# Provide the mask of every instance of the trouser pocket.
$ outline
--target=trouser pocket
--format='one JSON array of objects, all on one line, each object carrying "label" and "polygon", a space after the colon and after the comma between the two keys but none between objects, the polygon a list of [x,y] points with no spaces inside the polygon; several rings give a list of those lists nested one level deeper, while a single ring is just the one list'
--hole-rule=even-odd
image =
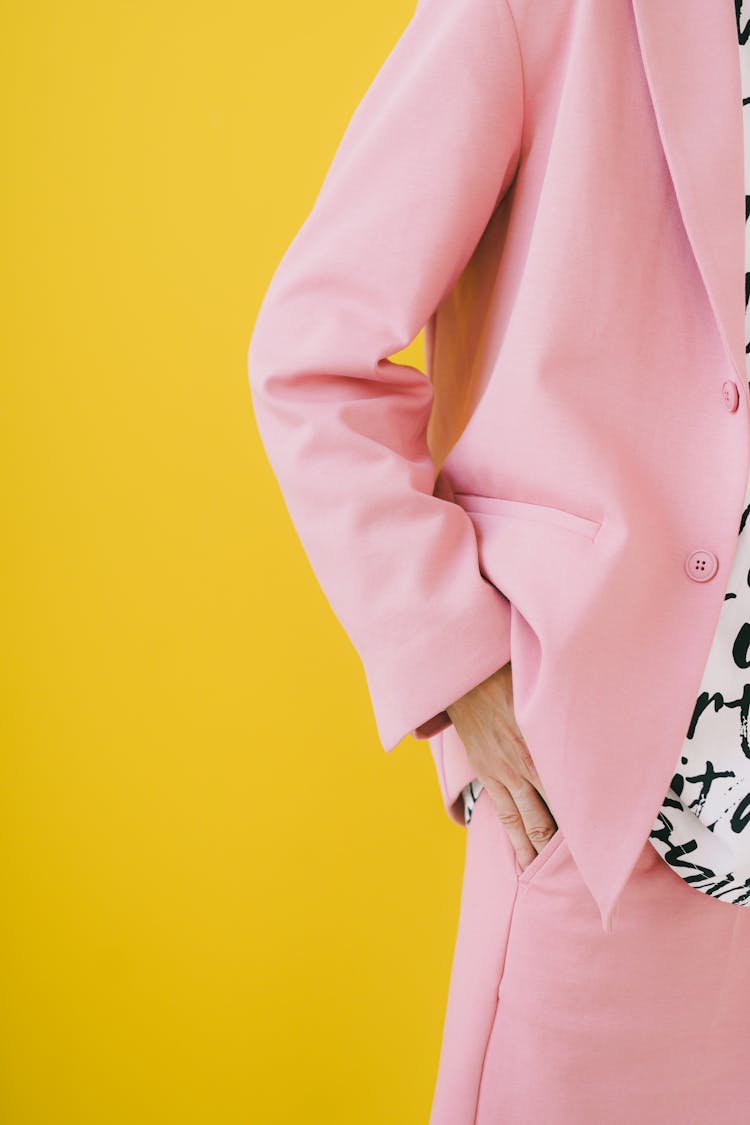
[{"label": "trouser pocket", "polygon": [[558,827],[541,851],[535,857],[528,866],[522,869],[516,856],[515,861],[519,884],[526,886],[533,880],[560,846],[563,840],[562,832]]},{"label": "trouser pocket", "polygon": [[[522,869],[511,843],[515,869],[518,883],[525,886],[529,884],[557,850],[563,839],[559,826],[542,849],[526,867]],[[480,803],[489,804],[492,814],[498,821],[504,835],[510,844],[510,837],[497,816],[486,789],[477,782],[473,782],[471,789],[467,786],[464,791],[465,812],[468,820],[467,828],[471,831],[471,823],[476,806]]]}]

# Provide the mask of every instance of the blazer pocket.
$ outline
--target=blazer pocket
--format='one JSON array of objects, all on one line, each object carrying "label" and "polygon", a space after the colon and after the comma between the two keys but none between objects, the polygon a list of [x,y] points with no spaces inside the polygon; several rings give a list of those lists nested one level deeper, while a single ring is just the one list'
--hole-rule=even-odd
[{"label": "blazer pocket", "polygon": [[601,527],[600,521],[559,508],[531,502],[458,491],[453,491],[455,501],[469,512],[498,517],[517,519],[560,527],[593,540]]}]

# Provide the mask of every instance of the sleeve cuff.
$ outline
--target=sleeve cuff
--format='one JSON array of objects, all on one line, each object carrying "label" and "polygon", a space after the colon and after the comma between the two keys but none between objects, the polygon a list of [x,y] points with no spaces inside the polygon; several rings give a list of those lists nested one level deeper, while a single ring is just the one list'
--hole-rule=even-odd
[{"label": "sleeve cuff", "polygon": [[443,623],[438,634],[421,639],[419,645],[400,652],[396,659],[392,652],[389,659],[380,658],[375,664],[364,663],[378,733],[383,749],[390,753],[408,734],[420,738],[430,738],[455,729],[445,708],[510,661],[510,634],[511,606],[507,598],[489,582],[482,580],[482,588],[472,607],[450,627]]}]

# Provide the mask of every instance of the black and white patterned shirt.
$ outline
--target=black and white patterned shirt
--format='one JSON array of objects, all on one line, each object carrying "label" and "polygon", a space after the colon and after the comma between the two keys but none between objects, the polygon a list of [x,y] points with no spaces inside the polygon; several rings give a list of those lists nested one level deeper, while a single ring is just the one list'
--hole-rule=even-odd
[{"label": "black and white patterned shirt", "polygon": [[[750,701],[750,482],[749,478],[732,566],[723,605],[686,736],[669,787],[648,838],[661,856],[687,883],[704,893],[738,905],[750,906],[750,743],[748,732]],[[750,18],[743,17],[743,0],[734,0],[741,70],[744,135],[745,201],[745,299],[746,373],[750,378],[750,223]],[[465,824],[470,823],[472,808],[483,786],[476,778],[463,789]]]}]

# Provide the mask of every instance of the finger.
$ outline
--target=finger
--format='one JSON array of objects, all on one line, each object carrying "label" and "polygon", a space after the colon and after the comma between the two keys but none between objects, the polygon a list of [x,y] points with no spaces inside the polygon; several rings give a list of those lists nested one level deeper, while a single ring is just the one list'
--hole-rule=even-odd
[{"label": "finger", "polygon": [[523,818],[507,786],[495,779],[485,779],[483,784],[487,791],[496,814],[509,838],[518,859],[520,865],[523,869],[535,858],[537,851],[527,834]]},{"label": "finger", "polygon": [[527,745],[519,731],[515,738],[515,746],[517,751],[519,762],[519,773],[528,780],[541,795],[548,808],[550,807],[548,798],[535,764]]},{"label": "finger", "polygon": [[523,773],[531,779],[538,778],[536,766],[525,740],[519,729],[516,729],[513,733],[513,741],[519,765]]},{"label": "finger", "polygon": [[518,783],[510,788],[510,795],[523,821],[525,831],[529,840],[534,847],[537,854],[541,852],[557,829],[557,823],[542,796],[532,784],[520,777]]}]

